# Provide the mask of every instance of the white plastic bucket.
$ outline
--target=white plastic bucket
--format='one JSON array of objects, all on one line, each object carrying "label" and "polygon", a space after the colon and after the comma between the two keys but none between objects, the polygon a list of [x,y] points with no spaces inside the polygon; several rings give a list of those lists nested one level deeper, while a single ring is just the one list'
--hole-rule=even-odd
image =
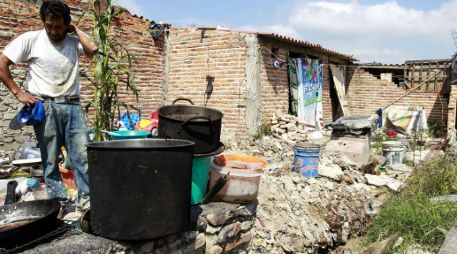
[{"label": "white plastic bucket", "polygon": [[[216,183],[220,177],[227,176],[228,180],[221,190],[214,196],[213,201],[221,201],[233,203],[246,203],[255,200],[257,197],[263,168],[263,164],[260,168],[243,168],[245,169],[238,168],[236,169],[228,167],[218,166],[214,160],[211,165],[209,185],[210,190]],[[252,163],[248,163],[245,165],[253,165]]]},{"label": "white plastic bucket", "polygon": [[390,165],[401,164],[403,160],[403,158],[404,148],[401,142],[402,141],[386,141],[382,143],[383,156],[386,157],[387,161],[386,165]]}]

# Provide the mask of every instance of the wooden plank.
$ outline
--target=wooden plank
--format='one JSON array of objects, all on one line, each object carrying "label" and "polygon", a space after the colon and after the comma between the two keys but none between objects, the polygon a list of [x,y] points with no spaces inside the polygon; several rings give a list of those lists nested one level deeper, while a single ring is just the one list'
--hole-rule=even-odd
[{"label": "wooden plank", "polygon": [[[423,63],[424,62],[420,61],[419,66],[419,78],[418,82],[421,83],[422,83],[423,67]],[[420,86],[422,87],[418,90],[423,91],[427,90],[426,89],[426,87],[424,86]]]},{"label": "wooden plank", "polygon": [[330,63],[330,67],[333,79],[337,93],[337,96],[344,116],[346,116],[350,115],[350,109],[349,104],[346,98],[345,83],[345,74],[342,69],[335,65],[331,64]]},{"label": "wooden plank", "polygon": [[[428,91],[432,90],[430,91],[435,91],[436,87],[436,83],[431,86],[430,85],[430,81],[427,81],[426,86],[426,90]],[[431,67],[431,63],[429,60],[428,65],[427,72],[426,74],[427,80],[430,76]]]}]

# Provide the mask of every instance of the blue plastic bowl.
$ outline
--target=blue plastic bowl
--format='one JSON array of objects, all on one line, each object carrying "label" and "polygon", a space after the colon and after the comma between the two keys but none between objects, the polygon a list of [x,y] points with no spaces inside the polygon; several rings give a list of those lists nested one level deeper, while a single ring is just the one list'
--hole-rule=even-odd
[{"label": "blue plastic bowl", "polygon": [[140,130],[120,130],[118,131],[113,131],[110,133],[109,134],[112,140],[116,140],[133,139],[137,139],[144,138],[148,137],[151,133],[146,131]]}]

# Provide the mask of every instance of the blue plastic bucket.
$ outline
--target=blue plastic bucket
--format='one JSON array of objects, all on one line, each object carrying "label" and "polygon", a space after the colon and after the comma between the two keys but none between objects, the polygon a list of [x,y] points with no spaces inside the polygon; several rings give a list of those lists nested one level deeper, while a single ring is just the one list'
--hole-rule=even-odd
[{"label": "blue plastic bucket", "polygon": [[305,177],[317,177],[318,173],[318,167],[320,152],[320,146],[314,145],[307,146],[294,146],[294,171],[298,173]]}]

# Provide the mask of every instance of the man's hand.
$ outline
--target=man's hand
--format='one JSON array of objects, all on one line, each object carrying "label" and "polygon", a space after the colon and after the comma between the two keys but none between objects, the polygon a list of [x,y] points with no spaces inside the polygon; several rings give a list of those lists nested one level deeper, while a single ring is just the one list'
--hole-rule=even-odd
[{"label": "man's hand", "polygon": [[67,26],[67,32],[70,33],[75,33],[77,28],[76,27],[76,26],[71,23]]},{"label": "man's hand", "polygon": [[39,97],[33,96],[31,95],[22,91],[20,91],[16,94],[15,95],[17,100],[24,104],[28,107],[29,107],[33,106],[36,102],[38,98]]}]

